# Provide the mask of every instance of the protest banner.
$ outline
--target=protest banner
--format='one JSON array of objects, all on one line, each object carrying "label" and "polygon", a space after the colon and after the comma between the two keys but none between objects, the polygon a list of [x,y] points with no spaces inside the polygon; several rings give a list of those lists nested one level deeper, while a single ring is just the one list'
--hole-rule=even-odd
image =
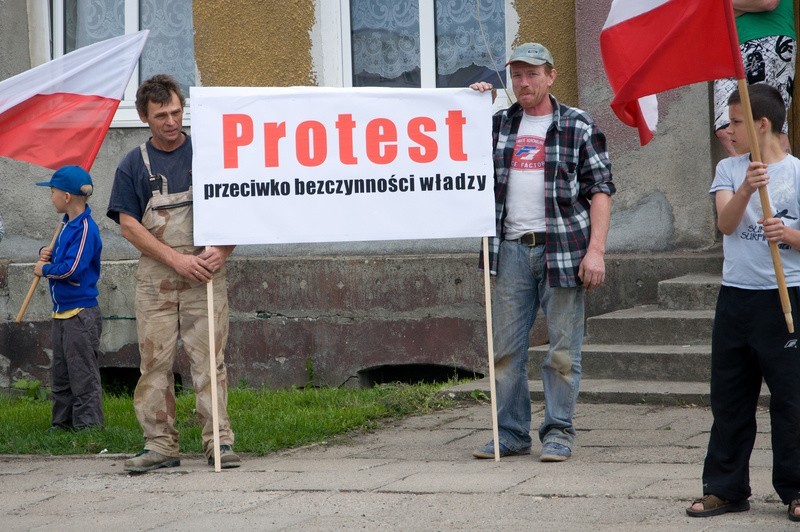
[{"label": "protest banner", "polygon": [[[495,236],[494,189],[491,134],[491,98],[472,89],[355,89],[300,87],[289,88],[191,87],[192,114],[194,235],[195,245],[260,244],[482,237],[486,249],[488,236]],[[495,391],[488,266],[484,271],[494,447],[499,450]],[[213,291],[208,283],[209,315],[213,315]],[[215,471],[219,471],[217,436],[215,431]],[[209,345],[215,339],[209,329]]]},{"label": "protest banner", "polygon": [[490,97],[469,89],[355,89],[300,87],[287,88],[191,87],[195,245],[264,244],[446,238],[492,236],[495,232]]}]

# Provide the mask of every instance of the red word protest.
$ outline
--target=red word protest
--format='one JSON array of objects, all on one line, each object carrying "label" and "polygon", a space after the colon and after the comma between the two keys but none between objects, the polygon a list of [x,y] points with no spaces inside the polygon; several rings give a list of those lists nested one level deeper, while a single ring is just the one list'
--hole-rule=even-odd
[{"label": "red word protest", "polygon": [[[305,167],[318,167],[328,159],[331,134],[335,137],[338,145],[338,159],[344,165],[355,165],[359,163],[355,149],[357,141],[370,162],[384,166],[395,161],[399,152],[399,139],[398,124],[387,118],[375,118],[362,125],[356,123],[351,114],[339,114],[335,123],[335,131],[331,133],[326,125],[316,120],[307,120],[299,123],[291,131],[287,131],[287,122],[263,122],[263,151],[265,167],[278,167],[280,163],[279,150],[281,142],[291,142],[293,137],[296,161]],[[255,125],[252,117],[246,114],[222,114],[223,162],[225,169],[238,168],[240,150],[254,149]],[[430,163],[437,159],[440,149],[440,142],[437,138],[437,122],[432,118],[425,116],[410,118],[404,126],[406,139],[412,144],[407,148],[408,159],[417,163]],[[467,156],[464,152],[463,129],[467,122],[461,110],[449,110],[444,121],[444,143],[451,161],[467,161]]]}]

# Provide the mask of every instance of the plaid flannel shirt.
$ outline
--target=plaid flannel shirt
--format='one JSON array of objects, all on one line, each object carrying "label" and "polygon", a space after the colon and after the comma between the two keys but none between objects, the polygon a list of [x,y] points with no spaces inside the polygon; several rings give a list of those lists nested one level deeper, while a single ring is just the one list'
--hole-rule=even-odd
[{"label": "plaid flannel shirt", "polygon": [[[545,199],[547,272],[550,286],[574,287],[579,285],[578,268],[587,251],[590,239],[590,199],[594,193],[614,194],[616,190],[612,181],[611,166],[606,147],[605,137],[588,114],[579,109],[563,105],[550,95],[554,110],[552,123],[548,129],[545,141]],[[496,236],[489,239],[489,261],[491,274],[496,274],[499,262],[499,249],[503,236],[508,178],[517,135],[524,110],[516,103],[510,107],[495,114],[493,118],[493,132],[496,216]]]}]

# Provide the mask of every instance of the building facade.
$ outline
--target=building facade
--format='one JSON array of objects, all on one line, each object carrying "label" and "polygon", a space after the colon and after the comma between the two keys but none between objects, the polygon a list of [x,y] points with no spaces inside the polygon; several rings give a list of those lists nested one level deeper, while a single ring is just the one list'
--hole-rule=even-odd
[{"label": "building facade", "polygon": [[[598,36],[612,0],[505,0],[495,1],[381,0],[284,0],[272,3],[247,0],[175,0],[161,3],[132,0],[0,0],[0,81],[77,47],[125,32],[151,28],[151,36],[125,98],[91,171],[96,187],[91,203],[104,240],[101,302],[104,318],[101,367],[137,369],[138,355],[133,308],[133,272],[138,252],[119,235],[118,227],[104,215],[116,166],[125,153],[147,139],[148,131],[135,114],[131,103],[138,80],[163,70],[175,74],[184,86],[351,86],[458,87],[480,78],[500,81],[505,57],[515,44],[536,40],[551,48],[559,75],[552,92],[563,102],[589,110],[607,135],[617,189],[608,246],[609,283],[589,298],[589,316],[654,297],[654,282],[675,268],[675,255],[713,249],[717,242],[712,203],[707,193],[717,155],[711,126],[707,83],[668,92],[660,97],[661,120],[655,140],[640,148],[636,131],[621,124],[610,111],[611,91],[603,73]],[[482,278],[477,268],[478,239],[258,246],[237,247],[230,265],[231,331],[228,360],[231,381],[270,386],[366,382],[382,368],[413,365],[483,373],[487,363]],[[42,282],[21,324],[13,322],[32,280],[32,265],[41,246],[48,244],[57,221],[48,196],[32,184],[47,179],[50,170],[0,157],[0,205],[7,234],[0,246],[0,387],[20,378],[49,379],[49,300]],[[637,264],[651,264],[663,255],[664,265],[634,273]],[[186,363],[180,361],[175,371],[189,379]],[[191,101],[185,126],[191,129]],[[502,94],[497,106],[509,102]]]}]

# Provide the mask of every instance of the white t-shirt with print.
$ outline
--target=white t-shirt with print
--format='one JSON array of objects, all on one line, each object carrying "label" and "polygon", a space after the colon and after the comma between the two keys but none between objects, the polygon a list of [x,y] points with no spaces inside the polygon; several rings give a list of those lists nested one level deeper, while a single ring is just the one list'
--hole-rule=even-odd
[{"label": "white t-shirt with print", "polygon": [[506,239],[516,239],[528,232],[545,232],[545,189],[544,176],[545,154],[545,138],[547,130],[552,122],[552,115],[534,116],[523,114],[517,135],[509,174],[506,201],[506,216],[504,224],[504,231]]},{"label": "white t-shirt with print", "polygon": [[[751,197],[741,221],[732,234],[723,236],[724,263],[722,285],[746,289],[773,289],[778,288],[768,243],[763,235],[763,227],[756,222],[763,217],[759,193],[755,192]],[[781,218],[785,226],[800,230],[800,160],[788,154],[784,159],[767,167],[767,174],[771,180],[767,186],[773,216]],[[710,190],[711,195],[720,190],[736,191],[743,184],[750,161],[748,154],[724,159],[718,163],[715,177]],[[800,252],[781,242],[779,248],[787,286],[800,286]]]}]

